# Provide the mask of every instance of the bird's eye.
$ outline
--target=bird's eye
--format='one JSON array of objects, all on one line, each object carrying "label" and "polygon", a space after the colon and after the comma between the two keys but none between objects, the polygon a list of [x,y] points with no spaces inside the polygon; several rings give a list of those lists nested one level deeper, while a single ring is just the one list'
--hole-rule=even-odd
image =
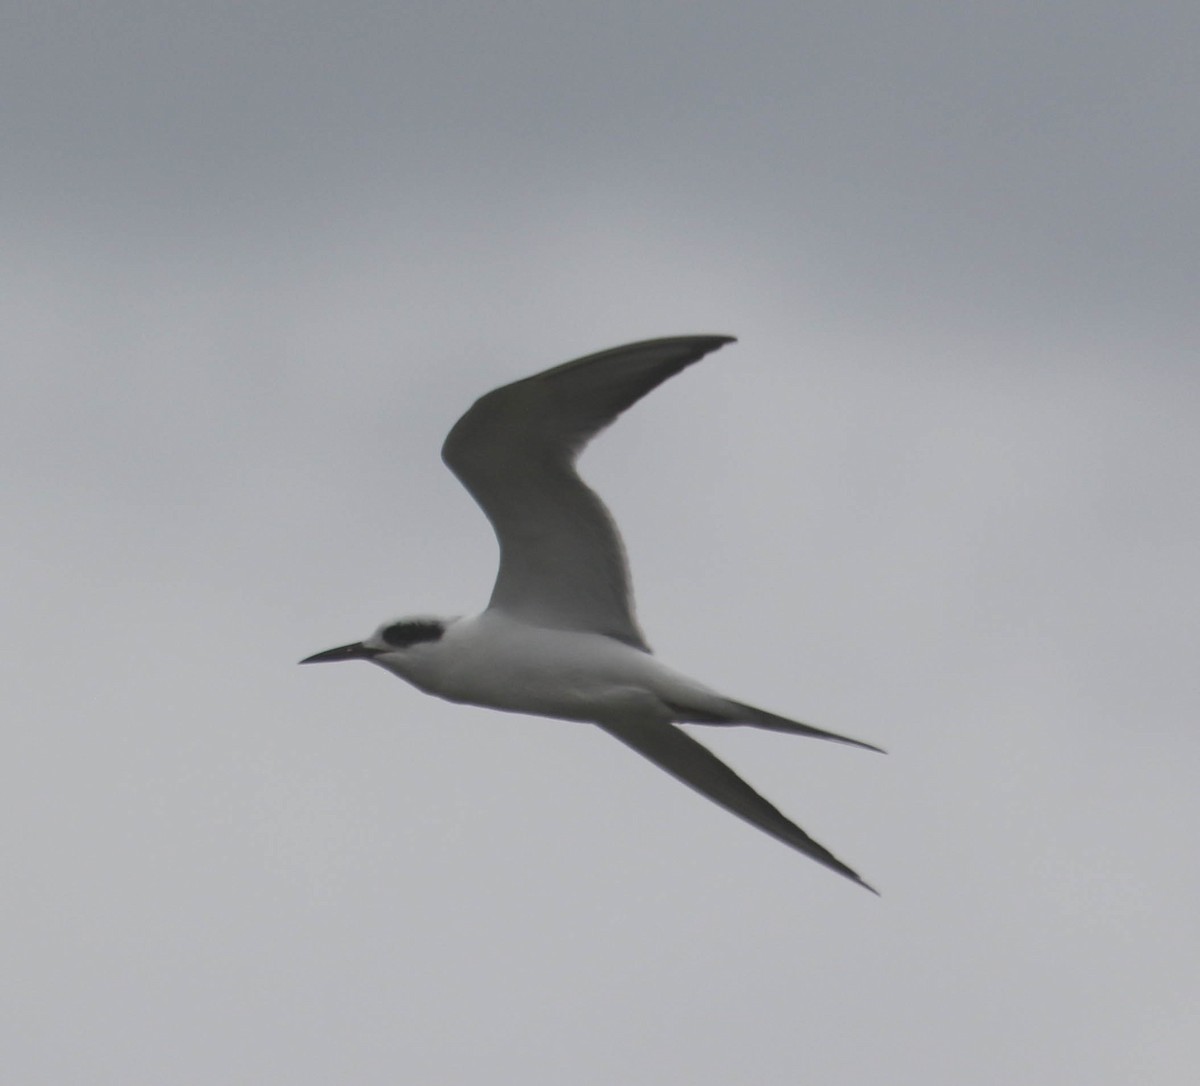
[{"label": "bird's eye", "polygon": [[445,629],[440,623],[429,621],[408,621],[392,624],[381,631],[381,636],[386,643],[395,648],[405,648],[424,641],[435,641],[441,638]]}]

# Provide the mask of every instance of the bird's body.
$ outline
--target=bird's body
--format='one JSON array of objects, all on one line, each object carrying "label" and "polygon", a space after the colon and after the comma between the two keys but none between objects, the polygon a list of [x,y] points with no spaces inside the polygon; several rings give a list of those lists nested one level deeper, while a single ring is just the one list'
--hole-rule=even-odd
[{"label": "bird's body", "polygon": [[673,676],[653,656],[600,633],[552,630],[513,619],[501,612],[488,610],[479,615],[449,620],[439,641],[376,657],[376,662],[430,694],[455,702],[561,719],[593,722],[608,715],[609,707],[620,702],[625,691],[635,688],[662,699],[669,696]]},{"label": "bird's body", "polygon": [[738,715],[731,702],[698,683],[667,668],[651,654],[599,633],[552,630],[517,620],[490,609],[477,616],[447,620],[440,639],[374,657],[376,662],[425,692],[452,701],[515,712],[569,720],[600,722],[626,711],[632,693],[643,697],[645,708],[664,721],[706,721]]},{"label": "bird's body", "polygon": [[634,617],[627,568],[617,528],[600,500],[576,475],[573,461],[591,437],[659,383],[725,343],[731,337],[695,336],[636,343],[589,356],[499,388],[481,398],[452,428],[442,455],[491,520],[500,545],[500,569],[489,607],[477,616],[448,619],[412,618],[383,625],[367,640],[317,654],[302,663],[367,658],[432,696],[489,708],[596,724],[706,796],[817,861],[870,888],[854,871],[819,845],[676,724],[747,725],[878,748],[781,717],[728,698],[660,663],[650,652]]}]

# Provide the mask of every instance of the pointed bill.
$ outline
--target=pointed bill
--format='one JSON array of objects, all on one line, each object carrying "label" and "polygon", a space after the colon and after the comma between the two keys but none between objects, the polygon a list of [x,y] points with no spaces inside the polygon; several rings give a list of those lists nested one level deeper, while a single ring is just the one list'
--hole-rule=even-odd
[{"label": "pointed bill", "polygon": [[367,647],[362,641],[319,652],[298,662],[304,664],[323,662],[334,662],[355,659],[371,659],[378,654],[379,650]]}]

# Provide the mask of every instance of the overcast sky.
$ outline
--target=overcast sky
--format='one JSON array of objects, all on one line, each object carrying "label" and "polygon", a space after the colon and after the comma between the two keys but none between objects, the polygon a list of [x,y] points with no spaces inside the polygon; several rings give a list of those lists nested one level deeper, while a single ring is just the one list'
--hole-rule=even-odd
[{"label": "overcast sky", "polygon": [[[4,730],[3,1048],[6,1080],[23,1084],[633,1083],[1180,1084],[1200,1062],[1198,535],[1200,530],[1199,8],[1193,3],[459,3],[41,2],[0,7],[0,308]],[[704,802],[593,728],[442,704],[368,666],[296,669],[295,661],[405,613],[471,613],[487,600],[496,554],[488,525],[437,458],[442,435],[486,389],[569,358],[640,337],[704,332],[740,337],[639,404],[589,452],[582,466],[623,524],[647,637],[667,662],[749,702],[886,746],[889,757],[759,731],[695,731],[780,807],[883,891],[877,899]]]}]

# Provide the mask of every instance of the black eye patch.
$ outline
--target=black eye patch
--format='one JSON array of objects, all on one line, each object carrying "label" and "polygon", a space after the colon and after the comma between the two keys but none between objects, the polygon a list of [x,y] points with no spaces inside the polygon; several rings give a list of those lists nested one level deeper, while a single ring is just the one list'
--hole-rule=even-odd
[{"label": "black eye patch", "polygon": [[405,648],[421,642],[439,640],[444,632],[444,625],[431,621],[407,621],[393,624],[381,631],[382,638],[389,645],[395,648]]}]

